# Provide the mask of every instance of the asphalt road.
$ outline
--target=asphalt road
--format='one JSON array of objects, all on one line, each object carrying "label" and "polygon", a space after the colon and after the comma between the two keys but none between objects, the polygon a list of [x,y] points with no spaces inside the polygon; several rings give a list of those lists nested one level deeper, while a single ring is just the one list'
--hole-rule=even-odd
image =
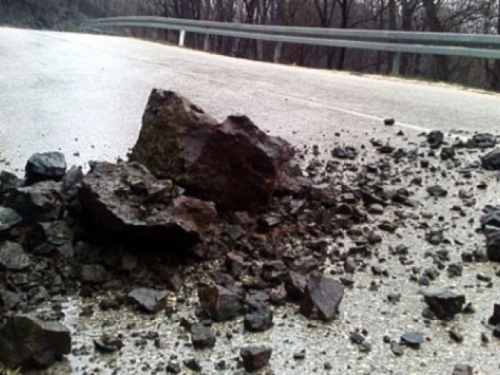
[{"label": "asphalt road", "polygon": [[[339,130],[351,133],[352,137],[362,138],[366,131],[376,128],[384,136],[382,118],[394,117],[401,128],[407,132],[435,129],[445,130],[458,129],[495,132],[500,119],[500,96],[444,86],[378,77],[369,77],[241,60],[126,38],[0,28],[0,167],[21,171],[30,153],[61,149],[72,164],[83,164],[83,160],[123,158],[135,141],[140,128],[141,116],[151,89],[156,87],[178,91],[220,119],[232,113],[246,113],[259,126],[296,144],[326,142]],[[346,136],[345,142],[351,142],[351,137]]]}]

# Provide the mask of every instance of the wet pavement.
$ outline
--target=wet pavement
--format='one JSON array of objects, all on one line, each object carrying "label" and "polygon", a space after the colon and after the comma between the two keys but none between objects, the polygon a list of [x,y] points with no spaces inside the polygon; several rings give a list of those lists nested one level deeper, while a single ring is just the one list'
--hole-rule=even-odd
[{"label": "wet pavement", "polygon": [[[150,91],[154,87],[178,91],[221,120],[231,113],[245,113],[259,126],[296,144],[329,142],[339,129],[348,129],[353,137],[363,138],[365,132],[374,128],[379,129],[382,119],[394,116],[397,125],[406,131],[463,129],[495,132],[500,118],[500,96],[451,88],[444,85],[407,82],[399,79],[369,77],[241,60],[126,38],[0,28],[0,168],[8,163],[9,169],[23,169],[25,160],[33,153],[61,149],[73,165],[92,159],[114,160],[124,156],[135,141],[139,131],[142,113]],[[380,136],[390,136],[382,127]]]},{"label": "wet pavement", "polygon": [[[281,136],[298,146],[316,143],[326,157],[334,144],[365,144],[372,137],[388,140],[395,146],[408,143],[397,132],[402,129],[410,141],[419,144],[417,133],[427,129],[482,131],[496,133],[500,114],[500,97],[436,85],[318,71],[238,60],[145,42],[120,38],[0,29],[0,169],[21,170],[31,153],[59,149],[65,153],[70,164],[82,164],[91,159],[110,160],[125,156],[136,140],[144,107],[152,86],[176,90],[220,119],[233,112],[244,112],[262,128]],[[455,364],[471,364],[478,374],[489,375],[499,372],[499,342],[494,339],[488,344],[481,343],[481,333],[492,334],[485,323],[498,302],[496,264],[491,262],[464,264],[463,277],[449,279],[445,269],[428,288],[409,281],[409,266],[402,265],[397,258],[389,255],[389,245],[406,244],[417,267],[426,268],[434,264],[425,254],[437,249],[423,240],[422,223],[441,226],[452,241],[439,247],[449,250],[451,264],[460,261],[462,252],[484,249],[484,235],[475,232],[482,209],[486,204],[497,204],[500,191],[496,173],[478,170],[470,180],[463,180],[457,170],[450,170],[445,173],[423,173],[424,183],[414,196],[423,206],[408,213],[408,220],[393,234],[383,232],[383,241],[371,262],[389,270],[389,277],[371,275],[369,268],[354,275],[354,287],[346,290],[339,319],[331,323],[312,322],[299,315],[295,307],[275,308],[274,328],[262,334],[245,334],[241,320],[213,326],[219,333],[214,351],[195,352],[189,347],[190,337],[179,326],[179,318],[193,315],[194,290],[188,285],[182,293],[189,308],[181,303],[172,317],[161,313],[154,316],[138,314],[125,308],[118,312],[97,310],[92,318],[79,317],[81,305],[88,302],[76,297],[65,301],[66,322],[73,332],[74,352],[67,361],[49,370],[54,374],[151,374],[159,363],[166,363],[173,353],[181,360],[188,357],[198,357],[206,374],[242,374],[235,361],[242,345],[252,343],[271,345],[274,350],[269,367],[261,373],[285,374],[450,375]],[[426,321],[422,316],[422,292],[440,290],[446,287],[464,294],[477,310],[473,315],[459,314],[452,322]],[[386,335],[396,341],[409,330],[421,332],[426,340],[418,351],[406,347],[401,357],[394,355],[382,338]],[[124,348],[117,355],[94,354],[93,340],[105,333],[124,334]],[[456,193],[460,187],[475,191],[477,204],[464,208],[466,216],[449,209],[461,202]],[[349,335],[356,329],[365,329],[372,351],[362,354],[357,346],[349,343]],[[151,340],[143,346],[134,343],[152,329],[168,342],[166,350],[157,350]],[[428,197],[424,187],[439,183],[450,189],[449,197],[439,200]],[[462,344],[451,341],[448,331],[455,327],[465,336]],[[399,185],[408,187],[414,175],[401,173]],[[360,157],[363,162],[375,158],[376,154],[370,146]],[[383,218],[396,221],[399,209],[389,208]],[[386,117],[396,117],[396,127],[386,127],[381,122]],[[390,293],[401,293],[401,302],[387,302]],[[492,277],[492,285],[476,279],[479,273]],[[306,349],[304,360],[293,359],[293,353]],[[345,183],[352,182],[356,173],[345,172]],[[466,153],[462,158],[477,159],[477,153]],[[487,189],[479,191],[477,182],[486,182]],[[221,369],[214,368],[223,359],[228,367]],[[324,370],[325,362],[331,363],[331,370]],[[377,292],[370,289],[374,281],[378,287]],[[371,218],[370,224],[378,223],[377,218]],[[234,333],[231,341],[227,337],[228,332]],[[437,159],[430,164],[441,165]]]}]

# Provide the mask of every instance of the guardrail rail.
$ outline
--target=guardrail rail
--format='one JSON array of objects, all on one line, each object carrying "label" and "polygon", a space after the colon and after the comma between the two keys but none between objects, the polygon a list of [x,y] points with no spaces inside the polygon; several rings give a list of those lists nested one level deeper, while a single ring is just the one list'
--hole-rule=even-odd
[{"label": "guardrail rail", "polygon": [[96,29],[101,30],[108,27],[140,27],[166,29],[179,31],[179,45],[184,46],[186,32],[205,34],[204,49],[209,50],[210,35],[215,35],[275,42],[274,61],[279,62],[282,44],[290,43],[380,51],[394,53],[392,69],[392,75],[399,75],[401,53],[470,57],[488,59],[500,59],[500,36],[496,35],[449,33],[439,33],[346,29],[276,26],[221,22],[157,17],[132,16],[134,17],[118,17],[90,20],[83,25],[83,29]]}]

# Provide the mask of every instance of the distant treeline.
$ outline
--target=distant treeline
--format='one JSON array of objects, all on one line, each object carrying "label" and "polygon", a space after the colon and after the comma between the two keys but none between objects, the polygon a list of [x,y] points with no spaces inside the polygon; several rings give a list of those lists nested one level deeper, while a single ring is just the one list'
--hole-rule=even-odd
[{"label": "distant treeline", "polygon": [[[191,19],[276,25],[392,30],[445,32],[484,33],[500,35],[500,0],[42,0],[0,0],[0,23],[19,26],[77,31],[80,24],[87,18],[127,15],[150,15]],[[500,91],[500,62],[469,58],[439,57],[405,54],[401,63],[401,73],[409,77],[457,83],[470,86]],[[281,59],[283,63],[314,67],[372,73],[387,74],[391,69],[392,54],[388,53],[302,45],[286,44],[282,48]],[[212,37],[210,47],[213,52],[249,59],[272,61],[274,54],[274,43],[224,37]],[[132,35],[176,42],[178,32],[136,29],[127,31]],[[192,48],[203,48],[203,36],[188,34],[185,45]]]}]

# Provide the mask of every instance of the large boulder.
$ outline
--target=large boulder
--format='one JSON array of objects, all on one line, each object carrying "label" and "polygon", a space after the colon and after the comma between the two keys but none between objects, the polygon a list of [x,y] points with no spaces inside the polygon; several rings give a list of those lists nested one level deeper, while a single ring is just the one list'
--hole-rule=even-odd
[{"label": "large boulder", "polygon": [[110,235],[116,234],[121,238],[153,244],[157,246],[167,246],[175,250],[184,250],[199,242],[203,234],[217,215],[214,204],[189,197],[181,196],[179,190],[168,180],[158,180],[142,165],[135,163],[120,163],[116,164],[104,162],[92,163],[90,172],[85,176],[79,194],[82,205],[95,229]]},{"label": "large boulder", "polygon": [[0,330],[0,362],[9,367],[15,368],[20,367],[24,367],[40,366],[44,367],[49,366],[66,354],[69,354],[71,349],[71,338],[70,331],[58,322],[54,321],[42,321],[31,315],[21,315],[8,317],[5,324]]},{"label": "large boulder", "polygon": [[154,89],[151,94],[143,118],[143,122],[139,137],[130,155],[130,160],[144,164],[156,177],[170,179],[187,190],[187,194],[215,202],[222,209],[258,211],[267,206],[287,163],[293,155],[292,147],[285,141],[279,138],[267,136],[245,116],[230,116],[221,124],[188,100],[173,92]]}]

